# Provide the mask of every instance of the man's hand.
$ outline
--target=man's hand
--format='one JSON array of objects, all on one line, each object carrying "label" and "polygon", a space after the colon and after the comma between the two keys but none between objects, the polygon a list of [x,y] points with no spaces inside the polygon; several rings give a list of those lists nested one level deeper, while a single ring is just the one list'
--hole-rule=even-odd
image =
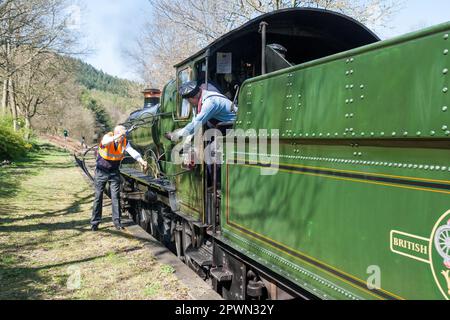
[{"label": "man's hand", "polygon": [[177,142],[179,140],[179,136],[175,133],[167,132],[164,136],[169,140],[173,142]]},{"label": "man's hand", "polygon": [[141,166],[144,173],[146,174],[148,170],[148,163],[142,159],[140,159],[139,162]]},{"label": "man's hand", "polygon": [[171,142],[172,140],[172,133],[168,132],[167,131],[164,135],[166,139],[170,140]]},{"label": "man's hand", "polygon": [[121,130],[115,133],[117,134],[114,137],[114,141],[119,142],[125,137],[126,137],[127,133],[127,131],[125,130]]},{"label": "man's hand", "polygon": [[136,125],[132,125],[125,133],[125,135],[127,135],[136,129],[137,129],[137,126]]}]

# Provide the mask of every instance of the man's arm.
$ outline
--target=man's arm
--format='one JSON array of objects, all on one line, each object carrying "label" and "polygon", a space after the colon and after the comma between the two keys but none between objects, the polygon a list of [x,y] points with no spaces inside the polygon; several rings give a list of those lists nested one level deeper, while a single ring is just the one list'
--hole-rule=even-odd
[{"label": "man's arm", "polygon": [[180,137],[193,134],[195,130],[198,126],[206,124],[209,120],[213,118],[216,112],[218,107],[216,105],[213,101],[213,99],[209,99],[203,106],[202,111],[187,125],[181,130],[177,133],[176,132],[175,137],[174,137],[177,141]]},{"label": "man's arm", "polygon": [[130,143],[127,143],[126,150],[127,153],[137,161],[141,163],[142,157],[139,152],[135,150],[135,149],[131,147]]},{"label": "man's arm", "polygon": [[101,143],[103,146],[107,146],[111,144],[115,141],[118,141],[121,137],[125,135],[125,133],[123,133],[113,136],[109,135],[105,135],[102,140]]},{"label": "man's arm", "polygon": [[144,172],[146,172],[148,168],[148,163],[145,161],[143,159],[139,152],[135,150],[135,149],[131,147],[130,143],[127,143],[126,149],[125,149],[128,154],[133,157],[136,161],[140,163],[143,168]]}]

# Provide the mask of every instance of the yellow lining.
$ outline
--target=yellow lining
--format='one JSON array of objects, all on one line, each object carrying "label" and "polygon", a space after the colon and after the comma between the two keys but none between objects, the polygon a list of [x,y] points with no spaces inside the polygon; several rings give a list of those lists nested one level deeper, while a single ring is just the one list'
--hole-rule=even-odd
[{"label": "yellow lining", "polygon": [[[322,264],[347,276],[360,282],[364,283],[364,281],[334,267],[327,264],[308,255],[304,253],[289,247],[277,241],[270,238],[264,236],[248,228],[242,226],[232,221],[232,223],[244,229],[252,232],[262,238],[275,243],[283,247],[305,256],[312,260]],[[227,165],[227,201],[226,206],[227,210],[226,214],[227,218],[227,222],[230,223],[229,204],[229,196],[228,169],[229,165]],[[347,281],[330,272],[319,268],[321,270],[333,276],[343,282],[347,283],[360,290],[370,290],[360,287],[358,287],[350,282]],[[318,269],[318,267],[289,253],[279,249],[269,243],[267,244],[276,250],[281,251],[295,259],[300,260]],[[380,288],[379,290],[395,297],[402,300],[406,300],[405,299],[390,292]],[[249,236],[253,239],[262,241],[250,235],[246,234],[239,230],[240,229],[232,228],[238,231],[242,234]],[[288,170],[279,169],[280,171],[284,171],[301,174],[308,174],[306,173]],[[257,167],[249,165],[237,164],[241,166],[250,167],[256,169]],[[366,291],[376,297],[381,298],[370,291]],[[352,181],[361,182],[360,181],[349,179],[348,180]],[[328,177],[328,176],[318,174],[317,176],[323,176]],[[348,179],[342,178],[338,180],[346,180]],[[317,175],[315,174],[309,174],[311,175]],[[338,178],[337,176],[332,178]],[[431,191],[430,189],[425,191]],[[232,227],[232,225],[229,226]]]},{"label": "yellow lining", "polygon": [[[358,179],[346,178],[326,175],[324,174],[317,174],[313,173],[301,172],[285,169],[275,169],[279,171],[292,173],[308,175],[313,176],[317,176],[331,179],[349,181],[363,183],[379,185],[395,187],[415,190],[432,192],[446,194],[450,194],[450,191],[435,190],[423,188],[406,186],[397,184],[384,183],[372,181],[366,181]],[[240,166],[248,167],[253,168],[259,168],[252,165],[245,165],[241,164]]]},{"label": "yellow lining", "polygon": [[188,205],[181,201],[179,203],[184,206],[193,211],[199,214],[200,216],[201,212],[199,211],[196,210],[198,209],[195,209],[192,207]]},{"label": "yellow lining", "polygon": [[[381,300],[383,298],[365,288],[357,286],[354,283],[350,282],[343,278],[324,269],[321,269],[320,267],[300,258],[278,248],[267,242],[266,243],[270,246],[276,250],[285,253],[293,258],[309,265],[336,278],[340,281],[344,282],[359,290],[364,291],[369,294]],[[289,248],[291,250],[301,254],[317,262],[327,266],[332,269],[342,273],[360,282],[364,282],[363,281],[340,270],[335,267],[330,266],[327,264],[322,262],[296,250]],[[233,227],[232,223],[244,229],[247,229],[234,222],[231,222],[232,224],[228,220],[228,226],[243,235],[250,237],[255,240],[261,242],[261,240],[255,237],[250,234],[247,234],[237,228]],[[251,230],[250,231],[268,240],[278,243],[274,240],[265,237]],[[398,299],[405,300],[401,298],[382,289],[379,290],[382,291],[398,298]]]},{"label": "yellow lining", "polygon": [[[379,174],[375,173],[365,172],[349,170],[343,170],[328,168],[309,166],[300,165],[292,164],[279,163],[279,165],[288,166],[299,168],[303,168],[321,170],[326,170],[334,172],[353,173],[361,174],[366,175],[372,176],[385,177],[401,179],[410,179],[419,181],[430,182],[436,182],[440,183],[449,184],[450,186],[450,180],[439,180],[422,178],[405,176],[400,176],[384,174]],[[260,162],[258,163],[265,164],[272,164],[274,163],[266,162]],[[237,159],[237,161],[241,161],[245,162],[245,160],[243,159]],[[246,165],[244,164],[239,164],[239,163],[236,165]],[[274,170],[276,169],[275,167]]]}]

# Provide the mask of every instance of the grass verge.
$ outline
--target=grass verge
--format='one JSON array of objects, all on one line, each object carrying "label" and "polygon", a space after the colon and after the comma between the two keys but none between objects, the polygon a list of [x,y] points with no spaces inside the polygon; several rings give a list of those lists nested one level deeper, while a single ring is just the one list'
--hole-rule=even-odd
[{"label": "grass verge", "polygon": [[113,230],[110,208],[105,200],[104,221],[99,232],[91,233],[89,223],[93,198],[93,193],[68,153],[50,145],[41,144],[38,151],[30,154],[28,158],[19,161],[10,166],[0,167],[0,300],[33,299],[179,299],[189,299],[188,291],[173,274],[173,268],[158,263],[145,247],[143,242],[126,233]]}]

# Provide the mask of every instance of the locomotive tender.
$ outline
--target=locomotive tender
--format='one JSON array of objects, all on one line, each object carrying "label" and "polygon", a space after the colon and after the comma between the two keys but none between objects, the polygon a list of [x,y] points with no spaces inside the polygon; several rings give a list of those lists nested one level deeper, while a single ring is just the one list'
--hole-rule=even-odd
[{"label": "locomotive tender", "polygon": [[[134,114],[125,125],[136,127],[129,138],[134,146],[145,154],[152,168],[146,176],[124,161],[121,170],[123,179],[122,202],[137,223],[164,243],[227,299],[288,299],[293,297],[331,299],[450,299],[450,119],[449,76],[450,22],[387,41],[380,41],[375,34],[351,18],[325,10],[298,8],[278,11],[261,16],[234,30],[176,66],[176,78],[164,87],[160,103]],[[185,167],[172,161],[171,154],[175,145],[164,137],[165,133],[185,126],[197,111],[181,99],[177,92],[180,85],[190,79],[213,85],[232,99],[238,93],[238,114],[233,129],[269,130],[279,130],[279,166],[276,175],[261,175],[260,170],[268,164],[248,161],[253,156],[268,156],[255,151],[233,152],[240,163],[223,163],[220,175],[209,182],[206,164]],[[269,44],[281,45],[288,50],[284,57]]]}]

